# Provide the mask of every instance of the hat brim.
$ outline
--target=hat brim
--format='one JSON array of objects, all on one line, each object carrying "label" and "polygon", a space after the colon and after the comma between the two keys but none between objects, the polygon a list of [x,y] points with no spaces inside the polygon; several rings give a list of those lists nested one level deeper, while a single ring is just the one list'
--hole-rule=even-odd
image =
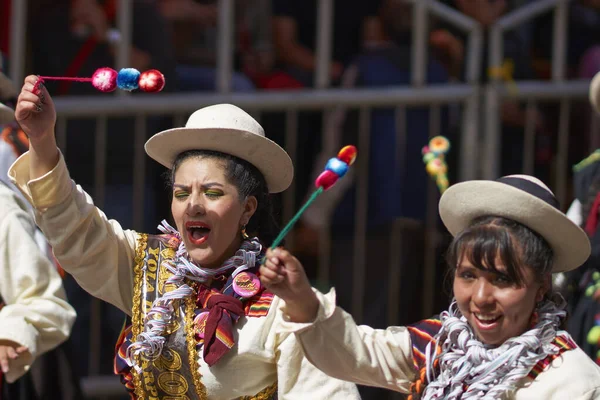
[{"label": "hat brim", "polygon": [[553,250],[554,256],[553,273],[570,271],[579,267],[588,259],[591,249],[589,240],[585,232],[566,217],[563,213],[542,200],[524,191],[503,183],[492,181],[479,181],[475,180],[455,184],[448,188],[440,199],[439,208],[440,216],[448,231],[454,236],[469,226],[474,219],[483,216],[499,216],[514,220],[528,227],[543,237],[549,244]]},{"label": "hat brim", "polygon": [[0,124],[5,124],[13,122],[15,117],[14,114],[14,110],[11,108],[1,103],[0,104]]},{"label": "hat brim", "polygon": [[281,192],[288,188],[292,181],[294,172],[292,162],[288,154],[278,145],[269,139],[244,130],[211,128],[184,128],[171,129],[160,132],[151,137],[145,144],[145,150],[150,157],[164,166],[170,169],[179,153],[190,150],[211,150],[229,154],[242,159],[254,165],[264,176],[270,192],[275,193]]}]

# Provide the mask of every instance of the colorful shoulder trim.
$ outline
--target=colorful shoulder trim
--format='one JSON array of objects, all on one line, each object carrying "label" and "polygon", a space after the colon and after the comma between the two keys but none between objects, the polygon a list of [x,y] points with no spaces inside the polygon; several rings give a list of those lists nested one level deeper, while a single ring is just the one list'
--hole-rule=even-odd
[{"label": "colorful shoulder trim", "polygon": [[270,292],[265,290],[253,297],[248,300],[245,305],[245,313],[247,317],[263,317],[267,315],[271,306],[274,295]]},{"label": "colorful shoulder trim", "polygon": [[557,349],[559,351],[555,354],[550,355],[544,359],[538,362],[533,368],[528,375],[529,379],[535,380],[537,376],[545,370],[556,358],[560,357],[562,353],[578,348],[576,344],[571,337],[567,334],[558,334],[552,343]]},{"label": "colorful shoulder trim", "polygon": [[441,330],[441,321],[436,318],[432,318],[417,322],[417,323],[407,327],[411,337],[413,354],[413,360],[415,368],[419,370],[425,366],[425,352],[428,344],[434,340],[434,336]]}]

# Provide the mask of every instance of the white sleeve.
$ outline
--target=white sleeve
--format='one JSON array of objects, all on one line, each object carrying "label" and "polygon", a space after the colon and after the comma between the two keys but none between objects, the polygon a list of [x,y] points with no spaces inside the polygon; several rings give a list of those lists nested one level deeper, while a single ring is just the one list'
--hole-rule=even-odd
[{"label": "white sleeve", "polygon": [[350,314],[335,306],[335,293],[333,288],[326,296],[315,290],[320,302],[319,314],[313,323],[291,323],[285,314],[285,304],[282,305],[283,319],[281,330],[294,333],[301,345],[307,359],[318,368],[330,376],[364,385],[380,387],[409,394],[411,384],[416,376],[412,351],[412,343],[408,329],[404,327],[390,327],[384,330],[374,329],[367,326],[357,326]]},{"label": "white sleeve", "polygon": [[35,209],[36,222],[43,232],[62,268],[73,276],[81,287],[92,295],[113,304],[127,314],[131,314],[133,291],[133,270],[138,233],[130,230],[123,230],[117,221],[108,219],[102,211],[96,207],[88,194],[71,180],[62,153],[55,168],[42,177],[33,180],[29,179],[29,152],[22,155],[10,168],[8,175]]},{"label": "white sleeve", "polygon": [[[2,194],[2,207],[0,219],[0,293],[6,305],[0,310],[0,340],[10,340],[29,349],[16,360],[10,361],[10,369],[6,376],[7,382],[13,382],[26,372],[37,356],[57,346],[68,338],[76,315],[74,309],[67,303],[61,279],[53,264],[39,248],[33,237],[36,228],[28,212],[17,207],[11,207]],[[12,199],[16,200],[16,194]]]},{"label": "white sleeve", "polygon": [[582,205],[578,199],[575,199],[571,204],[568,210],[567,211],[566,216],[574,223],[579,226],[583,223],[582,210]]}]

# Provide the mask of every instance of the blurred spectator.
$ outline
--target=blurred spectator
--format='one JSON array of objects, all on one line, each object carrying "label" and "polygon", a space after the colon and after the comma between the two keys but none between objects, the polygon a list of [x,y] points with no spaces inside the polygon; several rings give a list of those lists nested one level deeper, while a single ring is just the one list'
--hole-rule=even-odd
[{"label": "blurred spectator", "polygon": [[[285,0],[273,0],[273,38],[278,65],[307,88],[313,86],[316,63],[316,48],[317,0],[307,0],[302,2]],[[333,84],[338,83],[344,68],[363,47],[368,41],[380,39],[381,33],[380,23],[377,17],[381,0],[366,1],[358,0],[334,0],[332,45],[332,62],[330,66],[330,77]]]},{"label": "blurred spectator", "polygon": [[[173,32],[173,45],[177,62],[176,72],[180,90],[185,91],[216,91],[217,75],[216,65],[217,57],[217,31],[218,9],[216,0],[159,0],[161,13],[170,22]],[[236,0],[234,4],[234,69],[231,79],[231,90],[235,92],[246,92],[255,90],[253,82],[241,71],[245,51],[248,44],[245,40],[248,33],[246,16],[250,7],[258,7],[258,2],[252,5],[246,0]]]},{"label": "blurred spectator", "polygon": [[[272,35],[275,57],[275,73],[263,83],[266,89],[296,89],[313,87],[316,64],[316,40],[318,0],[298,1],[272,0]],[[358,0],[334,0],[333,9],[333,27],[331,48],[332,56],[330,70],[331,85],[337,86],[344,69],[372,38],[382,35],[377,15],[381,0],[366,1]],[[298,134],[297,148],[296,171],[296,202],[299,203],[303,198],[310,183],[310,171],[317,154],[320,150],[322,138],[322,113],[309,111],[299,113],[297,130]],[[270,114],[263,117],[262,121],[267,133],[271,131],[271,138],[277,142],[285,145],[283,135],[285,131],[283,118]]]},{"label": "blurred spectator", "polygon": [[569,210],[568,217],[585,230],[589,237],[592,250],[589,259],[577,270],[562,274],[563,287],[562,291],[567,301],[570,317],[567,322],[567,329],[579,346],[593,359],[597,361],[599,348],[598,343],[588,343],[588,333],[597,323],[598,316],[600,312],[600,291],[596,290],[586,294],[587,289],[594,286],[598,280],[593,276],[600,271],[600,231],[598,227],[600,212],[600,148],[574,167],[574,187],[575,199]]},{"label": "blurred spectator", "polygon": [[[600,8],[597,0],[576,0],[568,3],[568,18],[567,25],[565,79],[591,79],[596,72],[600,71]],[[568,163],[573,164],[586,155],[590,149],[598,145],[592,137],[596,134],[590,130],[593,115],[586,98],[580,103],[571,103],[569,130],[570,142],[568,152]],[[535,23],[534,50],[534,66],[539,79],[551,79],[552,73],[553,40],[554,18],[554,13],[547,13],[536,19]],[[545,114],[548,118],[547,127],[558,127],[558,113],[555,107],[548,107],[549,111]],[[557,143],[557,132],[554,131],[548,141],[552,143]],[[556,146],[552,146],[550,156],[557,151]]]},{"label": "blurred spectator", "polygon": [[[484,29],[484,37],[483,58],[481,74],[482,83],[486,82],[501,69],[515,80],[530,80],[535,78],[532,61],[533,49],[533,22],[521,24],[516,28],[503,33],[503,65],[495,66],[490,65],[488,59],[489,27],[507,13],[535,0],[445,0],[446,3],[479,22]],[[514,101],[504,101],[501,105],[501,152],[500,156],[501,164],[500,176],[522,172],[524,159],[523,147],[526,112],[524,105]],[[536,108],[533,112],[534,126],[537,138],[535,160],[536,167],[545,166],[550,162],[551,152],[551,142],[548,124],[541,110]],[[448,32],[466,44],[466,36],[454,28],[448,27]],[[545,167],[536,169],[535,175],[545,179],[541,174]],[[464,64],[462,68],[464,74]]]}]

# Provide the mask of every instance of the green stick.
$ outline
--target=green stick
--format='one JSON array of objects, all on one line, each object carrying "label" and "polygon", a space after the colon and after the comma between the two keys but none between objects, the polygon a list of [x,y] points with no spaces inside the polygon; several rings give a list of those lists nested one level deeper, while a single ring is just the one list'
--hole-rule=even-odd
[{"label": "green stick", "polygon": [[324,190],[323,187],[319,187],[311,196],[295,215],[293,217],[279,234],[275,239],[271,247],[272,249],[276,248],[283,239],[292,228],[303,213],[315,200]]}]

